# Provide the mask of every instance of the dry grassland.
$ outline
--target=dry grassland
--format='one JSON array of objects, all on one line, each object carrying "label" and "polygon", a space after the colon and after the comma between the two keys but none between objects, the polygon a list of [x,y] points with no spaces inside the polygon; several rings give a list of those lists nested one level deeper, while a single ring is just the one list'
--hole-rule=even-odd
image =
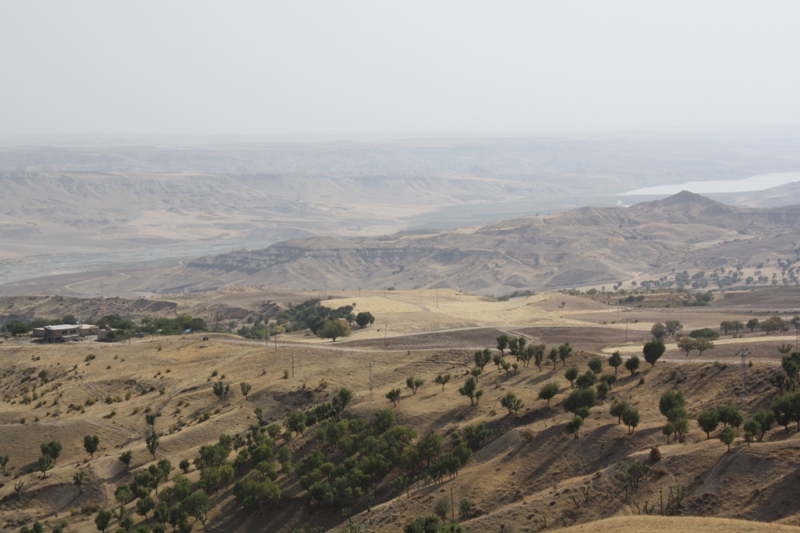
[{"label": "dry grassland", "polygon": [[[309,344],[250,345],[233,343],[234,337],[216,336],[206,343],[196,336],[145,339],[126,344],[37,345],[13,339],[0,345],[0,455],[9,454],[8,476],[0,477],[0,529],[14,531],[38,518],[52,525],[65,518],[75,532],[96,532],[90,509],[112,506],[114,487],[154,462],[144,445],[146,409],[158,414],[156,428],[162,436],[156,459],[193,459],[201,445],[214,442],[221,433],[242,433],[255,421],[254,406],[262,407],[268,420],[279,422],[291,411],[326,401],[339,386],[355,392],[348,416],[371,418],[378,409],[393,408],[384,395],[395,386],[405,390],[395,410],[399,423],[410,425],[422,436],[435,431],[447,436],[484,422],[494,431],[492,437],[455,478],[441,484],[415,485],[409,496],[396,497],[381,483],[371,513],[358,509],[353,519],[366,532],[399,532],[407,521],[431,512],[437,499],[452,493],[457,503],[464,497],[474,503],[475,514],[465,525],[468,531],[536,532],[575,524],[598,531],[769,530],[764,522],[800,525],[799,433],[776,428],[763,441],[747,447],[740,432],[729,454],[717,439],[708,440],[693,421],[686,443],[667,442],[657,400],[665,390],[683,389],[691,418],[705,408],[734,404],[748,414],[767,406],[775,390],[767,381],[779,354],[755,360],[744,376],[741,364],[704,362],[660,363],[633,376],[624,371],[608,398],[593,409],[576,439],[564,433],[564,425],[571,416],[559,404],[571,391],[562,366],[524,369],[505,375],[490,363],[480,381],[486,393],[476,408],[457,392],[472,364],[472,346],[490,346],[501,330],[553,346],[570,340],[577,349],[569,363],[585,371],[590,354],[620,343],[620,328],[583,322],[571,325],[570,311],[587,314],[599,304],[560,295],[544,295],[499,303],[440,289],[438,309],[430,291],[351,294],[327,302],[331,307],[357,302],[356,310],[369,310],[379,318],[375,325],[332,347]],[[278,507],[253,516],[241,511],[229,488],[213,496],[210,531],[290,533],[294,528],[318,526],[342,532],[346,521],[338,511],[309,509],[295,476],[278,471],[284,502]],[[755,522],[696,522],[678,518],[639,517],[636,509],[658,501],[661,493],[680,483],[689,491],[680,513],[686,516],[742,519]],[[652,463],[652,478],[627,498],[622,487],[623,471],[635,458],[647,462],[652,446],[659,446],[663,459]],[[640,410],[643,420],[632,436],[607,412],[612,399],[624,399]],[[390,351],[382,351],[376,334],[386,317],[407,318],[407,332],[429,332],[407,337],[394,335]],[[40,443],[57,438],[65,447],[55,467],[44,479],[35,469]],[[508,415],[498,402],[510,390],[525,402],[519,417]],[[557,381],[561,391],[549,406],[537,396],[543,383]],[[313,430],[289,443],[298,459],[310,450]],[[87,433],[101,437],[100,451],[91,460],[81,445]],[[231,384],[231,397],[221,402],[211,392],[214,381]],[[410,374],[426,382],[415,396],[403,387]],[[415,348],[414,339],[448,339],[435,349]],[[443,390],[432,382],[437,374],[448,372],[454,379]],[[116,459],[124,449],[134,452],[130,472]],[[71,482],[77,471],[87,472],[83,494]],[[471,324],[472,329],[435,332],[442,324]],[[247,401],[238,391],[243,380],[254,386]],[[784,339],[748,336],[744,338],[766,345]],[[35,377],[44,368],[51,374],[48,383],[40,384]],[[15,498],[13,486],[24,482],[22,500]],[[35,391],[39,398],[23,404],[23,397]],[[188,477],[196,482],[200,474],[193,468]],[[61,396],[56,406],[56,383]]]}]

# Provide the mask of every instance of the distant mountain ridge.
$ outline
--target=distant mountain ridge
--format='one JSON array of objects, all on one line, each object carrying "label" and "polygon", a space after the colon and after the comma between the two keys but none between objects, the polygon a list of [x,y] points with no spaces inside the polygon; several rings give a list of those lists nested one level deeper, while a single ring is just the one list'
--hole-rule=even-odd
[{"label": "distant mountain ridge", "polygon": [[750,209],[731,206],[685,191],[670,197],[629,207],[581,208],[548,217],[531,216],[502,221],[488,226],[431,232],[407,232],[379,237],[342,239],[323,237],[280,242],[261,250],[243,250],[200,258],[152,278],[147,290],[158,292],[207,290],[229,285],[265,285],[296,289],[326,286],[345,289],[395,287],[399,289],[450,287],[475,293],[498,294],[524,288],[540,290],[613,283],[650,273],[655,276],[676,269],[708,269],[744,265],[752,267],[770,257],[787,257],[797,254],[800,231],[800,205],[769,209]]}]

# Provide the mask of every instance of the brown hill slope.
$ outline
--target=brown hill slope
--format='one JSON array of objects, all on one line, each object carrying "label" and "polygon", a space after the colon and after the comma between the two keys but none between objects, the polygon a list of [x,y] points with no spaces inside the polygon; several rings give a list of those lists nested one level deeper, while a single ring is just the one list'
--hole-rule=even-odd
[{"label": "brown hill slope", "polygon": [[[324,284],[337,288],[380,288],[388,286],[405,289],[447,287],[485,294],[501,294],[521,288],[538,289],[610,284],[648,274],[660,275],[675,266],[689,269],[741,265],[752,267],[770,257],[796,254],[796,235],[800,226],[800,206],[769,209],[747,209],[728,206],[685,191],[667,199],[635,205],[630,208],[582,208],[549,217],[524,217],[481,227],[434,232],[404,233],[378,238],[340,239],[319,237],[311,239],[278,243],[262,250],[244,250],[199,259],[142,282],[142,289],[153,291],[203,290],[238,284],[263,284],[294,288],[314,288]],[[758,247],[743,257],[742,250],[755,241]]]},{"label": "brown hill slope", "polygon": [[[730,452],[715,438],[707,439],[693,421],[685,443],[668,443],[661,431],[665,420],[658,410],[658,397],[667,390],[682,389],[686,395],[690,418],[709,406],[737,405],[748,415],[768,405],[775,390],[766,380],[777,364],[760,361],[748,370],[745,392],[740,365],[701,363],[661,363],[634,376],[622,372],[609,397],[593,409],[576,439],[563,431],[569,417],[559,403],[572,391],[561,367],[524,368],[506,375],[490,364],[480,381],[486,394],[475,408],[458,392],[473,355],[459,350],[338,352],[296,346],[265,350],[264,346],[186,339],[151,339],[122,345],[76,346],[36,346],[13,341],[0,346],[0,385],[6,396],[0,406],[1,453],[10,455],[9,476],[0,477],[0,527],[14,531],[34,519],[70,522],[70,532],[96,532],[91,508],[112,507],[114,488],[155,463],[144,447],[145,411],[160,414],[155,425],[161,436],[157,459],[169,459],[175,467],[181,459],[194,459],[201,445],[214,442],[221,433],[242,434],[255,422],[253,407],[263,408],[267,422],[280,422],[291,409],[310,408],[327,400],[337,387],[348,387],[355,395],[345,417],[361,416],[370,421],[378,409],[392,408],[383,395],[413,374],[426,382],[416,395],[405,391],[394,411],[399,423],[413,427],[421,438],[433,431],[445,435],[447,444],[467,426],[485,423],[493,434],[454,478],[438,483],[415,483],[408,495],[396,496],[384,480],[376,485],[372,512],[356,508],[352,519],[366,531],[399,531],[408,520],[431,513],[437,500],[452,493],[456,500],[469,499],[474,507],[465,525],[469,531],[531,531],[560,526],[591,523],[602,518],[634,515],[676,485],[685,485],[688,492],[678,512],[683,516],[705,516],[800,524],[800,509],[797,502],[800,434],[793,428],[771,430],[762,441],[747,447],[740,434]],[[339,510],[310,508],[294,474],[279,469],[277,481],[284,495],[281,505],[257,514],[243,512],[228,486],[213,495],[208,529],[215,531],[272,531],[287,533],[298,527],[342,531],[348,521]],[[43,479],[35,469],[39,443],[54,437],[65,446],[55,468]],[[608,412],[611,399],[624,399],[639,409],[643,420],[632,436]],[[650,478],[627,496],[624,489],[624,470],[636,459],[652,467]],[[297,463],[318,445],[314,428],[288,442]],[[526,403],[518,418],[508,414],[497,403],[510,390]],[[82,436],[96,433],[101,439],[101,451],[92,459],[82,449]],[[549,406],[536,397],[542,385],[555,380],[561,390]],[[231,396],[220,402],[210,390],[220,379],[235,386]],[[82,494],[70,481],[75,472],[86,471],[86,486]],[[116,459],[124,449],[134,452],[130,472]],[[454,377],[443,389],[432,382],[435,376],[446,371]],[[589,356],[576,353],[568,361],[585,371]],[[238,393],[238,382],[249,381],[254,387],[247,400]],[[21,480],[25,484],[22,500],[16,498],[12,487]],[[50,370],[49,383],[38,383],[36,377],[41,369]],[[653,446],[660,446],[661,460],[653,462],[648,454]],[[200,473],[192,467],[188,478],[196,484]],[[572,332],[565,328],[558,342],[569,340]],[[28,403],[24,397],[36,391],[39,398]],[[60,417],[53,404],[60,391]],[[283,370],[292,368],[294,373],[284,380]],[[146,520],[134,514],[137,524]]]}]

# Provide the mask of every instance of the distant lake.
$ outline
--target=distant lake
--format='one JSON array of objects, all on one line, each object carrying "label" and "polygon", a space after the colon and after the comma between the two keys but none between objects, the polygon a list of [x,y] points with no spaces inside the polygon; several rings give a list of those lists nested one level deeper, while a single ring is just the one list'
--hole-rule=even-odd
[{"label": "distant lake", "polygon": [[800,172],[784,172],[759,175],[744,179],[734,180],[696,181],[680,184],[659,186],[642,188],[622,193],[622,196],[645,195],[669,195],[676,194],[684,190],[699,194],[728,193],[759,191],[786,184],[800,181]]}]

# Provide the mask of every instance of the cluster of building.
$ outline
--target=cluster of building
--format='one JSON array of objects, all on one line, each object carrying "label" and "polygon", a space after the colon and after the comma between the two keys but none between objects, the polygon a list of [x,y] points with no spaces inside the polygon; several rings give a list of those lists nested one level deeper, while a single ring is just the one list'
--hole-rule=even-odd
[{"label": "cluster of building", "polygon": [[60,325],[51,325],[32,329],[32,336],[35,338],[41,338],[48,342],[64,342],[76,340],[84,340],[90,336],[97,336],[98,341],[104,339],[110,331],[110,328],[101,328],[95,325],[89,324],[69,325],[71,324],[64,324]]}]

